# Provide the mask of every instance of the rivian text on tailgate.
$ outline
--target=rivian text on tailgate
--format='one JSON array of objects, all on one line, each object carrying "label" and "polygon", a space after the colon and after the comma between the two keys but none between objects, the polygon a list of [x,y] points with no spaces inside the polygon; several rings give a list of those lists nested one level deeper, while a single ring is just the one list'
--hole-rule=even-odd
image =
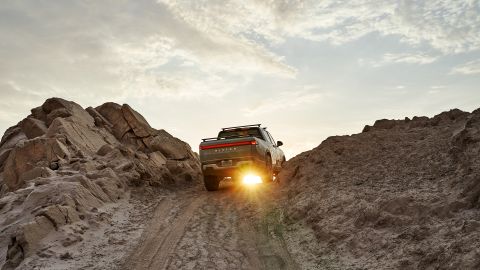
[{"label": "rivian text on tailgate", "polygon": [[278,147],[284,144],[280,141],[276,142],[266,128],[257,124],[236,127],[222,128],[217,137],[203,139],[200,145],[200,157],[206,190],[212,191],[218,189],[220,181],[226,178],[236,181],[241,181],[246,184],[251,184],[274,181],[274,177],[280,170],[285,160],[284,152]]}]

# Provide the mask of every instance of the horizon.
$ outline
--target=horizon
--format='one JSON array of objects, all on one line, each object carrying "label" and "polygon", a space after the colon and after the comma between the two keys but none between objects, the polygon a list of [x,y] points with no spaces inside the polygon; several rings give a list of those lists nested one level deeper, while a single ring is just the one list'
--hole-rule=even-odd
[{"label": "horizon", "polygon": [[[363,124],[359,130],[355,131],[355,130],[349,133],[328,135],[322,138],[317,143],[313,143],[311,147],[303,150],[299,152],[292,155],[288,150],[283,149],[284,146],[280,147],[284,150],[287,160],[292,158],[304,152],[309,151],[318,146],[327,138],[333,136],[349,136],[357,134],[362,133],[363,128],[367,125],[371,126],[378,120],[386,119],[391,120],[402,120],[407,117],[411,119],[414,117],[425,117],[431,118],[444,112],[447,112],[451,110],[458,109],[465,112],[471,113],[475,110],[480,109],[480,105],[478,108],[474,108],[471,110],[464,110],[460,108],[452,108],[448,109],[435,113],[431,115],[414,115],[395,118],[379,118],[371,121],[371,122]],[[198,146],[203,138],[207,138],[209,136],[205,136],[198,139],[194,138],[195,141],[190,142],[181,137],[167,129],[164,129],[173,136],[189,144],[193,151],[198,154]],[[103,104],[91,105],[80,104],[73,100],[69,100],[81,105],[83,109],[85,109],[90,106],[94,108]],[[228,126],[222,126],[217,128],[213,133],[212,137],[215,137],[221,129]],[[119,105],[127,104],[131,106],[134,110],[138,112],[144,116],[141,111],[137,110],[137,108],[127,103],[119,103]],[[163,129],[165,128],[155,126],[151,124],[148,118],[145,118],[152,128],[159,129]],[[31,113],[27,113],[23,118],[17,121],[19,122],[28,116]],[[255,124],[255,123],[250,123],[244,124],[232,125],[235,126]],[[261,123],[263,127],[267,127],[267,130],[272,131],[269,127]],[[42,106],[43,102],[37,106],[36,107]],[[3,137],[3,135],[6,130],[1,133]]]},{"label": "horizon", "polygon": [[0,4],[0,59],[0,106],[0,133],[16,124],[29,114],[30,109],[41,105],[45,99],[56,96],[73,101],[84,107],[95,107],[109,101],[121,104],[126,103],[145,117],[152,127],[161,129],[186,142],[197,152],[201,138],[216,136],[221,127],[260,123],[269,129],[276,140],[281,140],[287,159],[317,146],[329,136],[355,134],[378,119],[402,119],[415,116],[432,116],[455,108],[470,112],[480,107],[480,39],[480,2],[470,1],[413,2],[379,1],[354,1],[347,3],[332,1],[269,2],[249,1],[238,3],[227,1],[217,3],[203,2],[142,1],[84,3],[79,1],[67,2],[10,1]]}]

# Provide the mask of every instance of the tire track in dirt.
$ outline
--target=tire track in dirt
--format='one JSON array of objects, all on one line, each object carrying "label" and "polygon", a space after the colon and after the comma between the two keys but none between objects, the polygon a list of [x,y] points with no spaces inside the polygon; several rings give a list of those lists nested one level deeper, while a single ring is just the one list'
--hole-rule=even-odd
[{"label": "tire track in dirt", "polygon": [[239,235],[238,237],[243,240],[244,252],[246,253],[249,264],[252,267],[249,269],[264,269],[262,262],[260,258],[255,237],[255,227],[253,226],[252,219],[254,210],[252,211],[252,206],[246,200],[244,191],[237,188],[234,191],[233,197],[235,205],[235,211],[241,214],[241,218],[239,218],[236,225],[238,228]]},{"label": "tire track in dirt", "polygon": [[257,267],[251,267],[247,256],[244,251],[245,247],[243,240],[239,237],[238,226],[236,226],[238,218],[238,212],[233,208],[236,203],[231,196],[235,193],[229,188],[224,188],[215,193],[209,193],[199,192],[207,197],[203,206],[197,211],[187,227],[183,239],[179,242],[177,247],[167,263],[167,269],[260,269]]},{"label": "tire track in dirt", "polygon": [[299,269],[297,264],[288,251],[286,243],[283,236],[284,232],[284,226],[282,222],[282,213],[275,203],[276,199],[276,187],[273,182],[272,184],[259,186],[258,188],[251,190],[243,188],[241,192],[237,192],[237,200],[244,201],[238,204],[240,213],[249,214],[245,217],[249,220],[241,225],[243,235],[249,239],[254,239],[253,244],[251,240],[250,245],[255,245],[255,250],[249,249],[255,253],[254,264],[260,267],[255,269]]},{"label": "tire track in dirt", "polygon": [[164,269],[166,260],[167,257],[174,248],[183,235],[188,222],[192,217],[194,212],[200,205],[204,198],[202,195],[201,197],[194,199],[187,207],[174,223],[170,225],[170,230],[166,230],[165,237],[156,250],[154,256],[150,262],[147,269]]},{"label": "tire track in dirt", "polygon": [[195,211],[206,197],[202,196],[196,198],[186,195],[181,199],[185,201],[180,209],[175,203],[178,196],[172,196],[163,200],[157,208],[147,229],[143,234],[138,246],[134,252],[130,255],[126,262],[124,269],[146,270],[147,269],[164,269],[165,260],[182,236],[184,232],[185,227]]},{"label": "tire track in dirt", "polygon": [[233,185],[227,185],[217,192],[207,192],[202,190],[181,192],[166,198],[158,206],[150,223],[137,247],[128,258],[123,269],[136,269],[140,270],[155,269],[282,269],[298,269],[297,264],[289,253],[283,235],[284,231],[281,218],[281,212],[277,207],[274,199],[277,186],[273,184],[259,186],[253,190]]},{"label": "tire track in dirt", "polygon": [[168,257],[165,265],[165,269],[187,269],[198,268],[198,265],[202,259],[207,257],[208,255],[206,247],[210,241],[204,234],[204,227],[210,227],[215,217],[212,213],[213,204],[212,197],[207,193],[200,192],[199,196],[205,197],[203,204],[196,212],[185,229],[184,234],[175,247],[172,253]]}]

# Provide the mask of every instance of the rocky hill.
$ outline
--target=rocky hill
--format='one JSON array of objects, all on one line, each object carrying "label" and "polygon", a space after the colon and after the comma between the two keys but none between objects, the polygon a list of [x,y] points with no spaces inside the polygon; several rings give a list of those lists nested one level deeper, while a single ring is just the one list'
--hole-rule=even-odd
[{"label": "rocky hill", "polygon": [[379,120],[372,126],[366,126],[361,134],[330,137],[312,150],[299,155],[289,161],[280,176],[287,194],[287,218],[290,222],[306,224],[314,233],[317,241],[312,250],[318,260],[315,264],[326,268],[355,269],[480,269],[480,109],[471,113],[455,110],[442,113],[432,118],[423,117],[401,120]]},{"label": "rocky hill", "polygon": [[[29,116],[7,130],[0,143],[0,265],[3,269],[114,269],[121,266],[128,254],[137,254],[135,247],[147,256],[135,259],[156,269],[151,258],[162,260],[171,255],[174,245],[188,263],[224,263],[223,256],[254,262],[274,258],[279,265],[294,265],[292,257],[305,269],[480,269],[480,109],[470,113],[454,109],[436,116],[399,120],[379,120],[372,126],[366,126],[361,134],[330,137],[315,148],[288,161],[279,176],[281,191],[274,185],[265,185],[261,196],[228,187],[215,194],[201,193],[199,159],[188,145],[164,131],[152,128],[144,118],[129,106],[110,103],[84,109],[76,103],[52,97],[39,107],[32,110]],[[227,241],[226,248],[239,251],[235,253],[220,253],[220,241]],[[236,239],[257,238],[259,242],[250,246]],[[184,192],[161,193],[181,186]],[[149,256],[160,251],[165,251],[161,257]],[[237,264],[229,265],[223,269],[236,268]],[[141,228],[150,224],[143,234]],[[251,252],[258,247],[263,252]]]},{"label": "rocky hill", "polygon": [[95,108],[91,107],[84,109],[76,103],[57,98],[45,100],[42,106],[32,109],[30,115],[6,131],[0,143],[0,264],[5,269],[13,269],[31,255],[42,256],[51,256],[45,253],[45,239],[53,232],[65,232],[63,243],[66,247],[72,242],[81,240],[81,235],[94,224],[93,219],[99,216],[98,209],[108,204],[114,204],[130,195],[131,191],[137,188],[145,192],[155,187],[164,188],[196,184],[200,177],[199,162],[196,155],[186,143],[175,138],[165,131],[153,129],[140,114],[125,104],[106,103]]}]

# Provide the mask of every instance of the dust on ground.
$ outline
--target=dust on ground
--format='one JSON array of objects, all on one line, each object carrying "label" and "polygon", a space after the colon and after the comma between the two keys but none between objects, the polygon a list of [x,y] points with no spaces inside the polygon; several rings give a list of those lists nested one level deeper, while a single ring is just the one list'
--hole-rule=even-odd
[{"label": "dust on ground", "polygon": [[158,206],[149,225],[136,248],[124,262],[123,269],[300,269],[298,263],[291,254],[290,246],[286,239],[287,229],[283,219],[283,211],[280,198],[279,187],[276,183],[261,185],[251,188],[226,182],[222,184],[218,192],[207,192],[202,189],[178,192],[170,197],[165,198]]}]

